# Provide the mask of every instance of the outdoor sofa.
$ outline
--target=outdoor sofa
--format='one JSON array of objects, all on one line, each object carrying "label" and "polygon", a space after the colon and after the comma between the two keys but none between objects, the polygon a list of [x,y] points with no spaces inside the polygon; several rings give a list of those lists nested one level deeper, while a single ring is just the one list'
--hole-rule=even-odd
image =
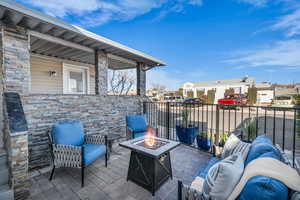
[{"label": "outdoor sofa", "polygon": [[[228,139],[236,142],[226,142],[222,154],[218,157],[212,157],[203,171],[201,170],[190,186],[178,181],[178,200],[204,200],[211,199],[220,200],[224,199],[233,200],[235,199],[240,200],[286,200],[291,199],[296,200],[300,200],[300,180],[299,171],[291,167],[292,164],[285,153],[278,146],[274,146],[271,140],[265,136],[258,136],[251,144],[240,141],[237,137],[232,134]],[[226,152],[226,147],[229,147],[229,151]]]},{"label": "outdoor sofa", "polygon": [[99,158],[105,156],[105,165],[107,168],[108,152],[108,143],[106,135],[88,135],[84,133],[83,124],[79,121],[74,121],[70,122],[61,122],[54,124],[52,128],[48,133],[50,144],[51,155],[53,167],[49,180],[51,181],[56,168],[64,167],[69,168],[81,168],[81,186],[84,187],[84,169],[95,161]]}]

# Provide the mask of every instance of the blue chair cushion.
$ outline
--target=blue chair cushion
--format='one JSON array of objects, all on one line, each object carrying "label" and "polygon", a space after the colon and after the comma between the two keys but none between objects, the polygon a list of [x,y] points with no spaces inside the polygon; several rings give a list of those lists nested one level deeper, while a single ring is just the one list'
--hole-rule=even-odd
[{"label": "blue chair cushion", "polygon": [[84,148],[84,166],[87,166],[94,162],[97,158],[102,157],[106,152],[106,147],[104,145],[96,144],[86,144],[82,145]]},{"label": "blue chair cushion", "polygon": [[263,176],[257,176],[253,177],[249,180],[240,194],[240,195],[237,200],[256,200],[260,199],[267,200],[288,200],[288,188],[281,182],[272,178]]},{"label": "blue chair cushion", "polygon": [[133,132],[142,132],[146,131],[146,130],[148,127],[146,120],[145,115],[127,115],[126,118],[127,126],[131,129],[132,129]]},{"label": "blue chair cushion", "polygon": [[221,161],[221,159],[217,157],[212,157],[209,161],[204,170],[200,171],[198,175],[196,176],[198,176],[205,179],[207,175],[210,168],[215,164]]},{"label": "blue chair cushion", "polygon": [[[253,160],[260,157],[264,154],[263,158],[264,157],[271,157],[281,161],[283,160],[282,156],[280,152],[274,145],[267,142],[255,142],[257,143],[252,143],[251,147],[246,160],[245,162],[245,166],[247,165]],[[265,153],[270,153],[268,154]]]},{"label": "blue chair cushion", "polygon": [[140,137],[142,137],[146,135],[148,133],[144,132],[134,132],[133,135],[133,139]]},{"label": "blue chair cushion", "polygon": [[82,123],[79,121],[74,121],[72,122],[60,122],[53,125],[52,132],[53,140],[55,144],[71,145],[76,146],[81,146],[84,142],[84,131]]}]

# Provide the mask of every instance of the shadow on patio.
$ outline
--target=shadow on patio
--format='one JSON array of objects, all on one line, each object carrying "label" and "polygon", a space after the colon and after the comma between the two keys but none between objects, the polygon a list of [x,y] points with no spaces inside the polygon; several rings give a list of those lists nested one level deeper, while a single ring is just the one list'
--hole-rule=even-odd
[{"label": "shadow on patio", "polygon": [[28,199],[37,200],[44,199],[48,200],[59,199],[70,199],[74,200],[78,199],[91,200],[95,199],[100,200],[117,200],[121,199],[126,200],[136,200],[159,199],[163,200],[177,199],[177,182],[180,178],[185,184],[190,184],[199,171],[204,168],[211,156],[211,154],[199,151],[197,149],[182,145],[171,151],[171,157],[173,168],[173,180],[168,180],[156,193],[153,198],[150,192],[131,182],[126,180],[130,154],[130,151],[116,145],[114,148],[115,153],[112,153],[109,161],[108,168],[104,168],[104,159],[100,159],[87,168],[86,173],[86,183],[84,188],[81,188],[81,182],[80,169],[58,169],[54,175],[54,179],[50,182],[48,179],[50,175],[50,172],[35,176],[30,179],[30,191],[31,195]]}]

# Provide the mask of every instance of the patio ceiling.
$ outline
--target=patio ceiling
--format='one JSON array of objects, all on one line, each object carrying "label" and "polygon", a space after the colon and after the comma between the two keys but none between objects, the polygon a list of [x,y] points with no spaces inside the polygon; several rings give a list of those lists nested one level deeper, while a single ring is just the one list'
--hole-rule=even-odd
[{"label": "patio ceiling", "polygon": [[[10,0],[0,0],[0,22],[8,26],[20,26],[30,30],[31,36],[31,51],[34,53],[77,61],[92,64],[94,64],[94,55],[93,51],[98,50],[102,50],[106,52],[110,55],[110,68],[133,68],[137,66],[132,64],[140,62],[144,63],[150,67],[161,66],[165,66],[165,63],[153,57],[103,37],[95,34],[83,29],[67,23],[53,17],[41,13]],[[58,38],[60,42],[51,41],[51,37]],[[74,44],[73,48],[68,45],[65,44]]]},{"label": "patio ceiling", "polygon": [[[31,53],[39,55],[41,55],[63,59],[79,62],[89,64],[95,64],[95,53],[90,51],[85,51],[77,48],[73,48],[69,46],[64,45],[60,43],[55,42],[51,42],[34,36],[31,36],[30,41],[30,45],[31,45],[30,49]],[[131,60],[122,58],[123,57],[118,56],[108,53],[109,68],[114,70],[125,69],[135,68],[137,64],[136,62]]]}]

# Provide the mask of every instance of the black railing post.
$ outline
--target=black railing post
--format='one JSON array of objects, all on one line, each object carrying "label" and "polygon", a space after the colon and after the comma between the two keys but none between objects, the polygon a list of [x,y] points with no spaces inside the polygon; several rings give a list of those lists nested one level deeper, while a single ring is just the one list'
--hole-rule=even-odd
[{"label": "black railing post", "polygon": [[[218,104],[216,104],[216,132],[214,145],[218,146],[219,144],[220,133],[219,130],[219,124],[220,112],[220,108]],[[223,122],[224,124],[224,121]]]},{"label": "black railing post", "polygon": [[170,104],[168,101],[166,104],[166,118],[167,132],[167,139],[170,139]]},{"label": "black railing post", "polygon": [[146,114],[146,110],[147,106],[146,107],[146,102],[143,102],[143,106],[142,111],[143,114]]}]

